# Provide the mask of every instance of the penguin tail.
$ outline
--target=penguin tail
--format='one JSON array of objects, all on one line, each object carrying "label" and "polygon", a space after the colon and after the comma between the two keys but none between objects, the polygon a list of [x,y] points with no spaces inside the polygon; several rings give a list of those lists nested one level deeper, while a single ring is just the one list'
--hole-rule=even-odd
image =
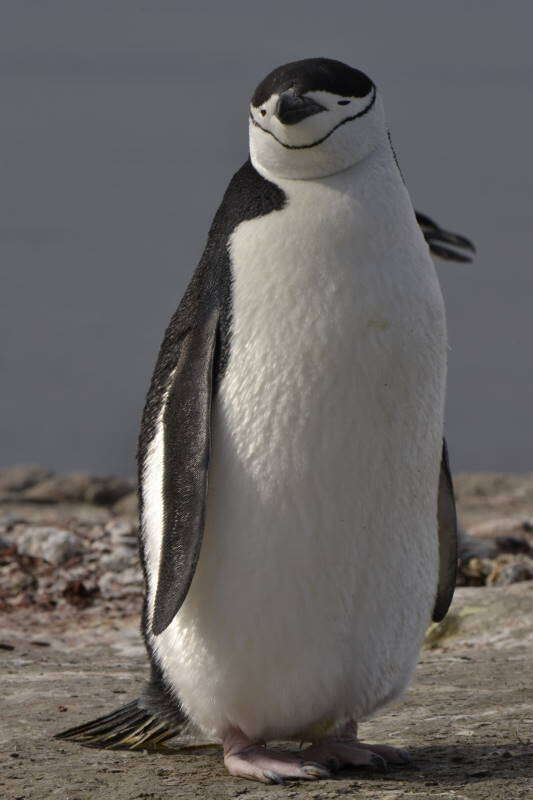
[{"label": "penguin tail", "polygon": [[55,735],[54,738],[61,740],[69,740],[90,747],[109,749],[157,749],[167,740],[180,734],[189,722],[183,715],[176,715],[172,718],[165,718],[145,708],[141,697],[132,702],[106,715],[76,727],[71,728]]}]

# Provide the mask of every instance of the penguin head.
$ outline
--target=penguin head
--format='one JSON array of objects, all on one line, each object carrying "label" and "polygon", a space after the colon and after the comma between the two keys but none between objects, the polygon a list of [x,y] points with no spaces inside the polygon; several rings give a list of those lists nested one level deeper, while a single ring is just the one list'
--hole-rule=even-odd
[{"label": "penguin head", "polygon": [[348,168],[369,155],[387,136],[383,108],[374,83],[362,72],[338,61],[324,58],[317,58],[293,62],[275,69],[259,84],[252,98],[250,108],[250,151],[252,162],[259,170],[276,177],[292,179],[306,179],[324,177]]}]

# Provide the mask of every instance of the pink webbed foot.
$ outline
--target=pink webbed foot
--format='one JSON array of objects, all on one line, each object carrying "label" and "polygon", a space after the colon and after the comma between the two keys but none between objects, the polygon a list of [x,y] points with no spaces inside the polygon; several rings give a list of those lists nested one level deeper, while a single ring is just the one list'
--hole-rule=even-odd
[{"label": "pink webbed foot", "polygon": [[323,765],[333,770],[352,766],[356,767],[363,766],[382,771],[386,771],[389,764],[400,766],[405,766],[411,762],[411,758],[405,750],[385,745],[363,743],[357,739],[357,723],[349,722],[337,735],[325,737],[304,750],[303,754],[306,758]]},{"label": "pink webbed foot", "polygon": [[233,730],[226,735],[223,742],[225,766],[231,775],[270,784],[275,783],[282,783],[286,780],[316,780],[330,777],[330,773],[325,766],[298,755],[268,748],[262,743],[253,743],[238,730]]}]

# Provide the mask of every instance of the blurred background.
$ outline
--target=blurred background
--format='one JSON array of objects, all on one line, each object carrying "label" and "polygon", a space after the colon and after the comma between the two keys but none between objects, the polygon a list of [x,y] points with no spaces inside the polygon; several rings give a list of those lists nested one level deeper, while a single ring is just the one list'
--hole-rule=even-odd
[{"label": "blurred background", "polygon": [[145,0],[4,0],[0,7],[1,186],[0,199],[1,306],[0,311],[0,466],[35,461],[57,470],[84,469],[102,473],[133,474],[138,422],[163,331],[201,254],[210,221],[231,175],[247,157],[247,105],[256,83],[275,66],[298,58],[324,56],[340,59],[368,72],[383,90],[393,139],[415,207],[475,241],[479,253],[473,265],[438,264],[446,300],[451,342],[446,430],[455,470],[531,471],[533,467],[531,420],[533,406],[531,193],[533,180],[531,149],[533,50],[531,46],[532,6],[525,2],[332,1],[280,2]]}]

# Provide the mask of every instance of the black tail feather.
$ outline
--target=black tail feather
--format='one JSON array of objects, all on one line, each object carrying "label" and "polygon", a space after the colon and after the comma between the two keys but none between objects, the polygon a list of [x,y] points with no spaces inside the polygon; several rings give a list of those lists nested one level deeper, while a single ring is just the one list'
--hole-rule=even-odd
[{"label": "black tail feather", "polygon": [[133,750],[141,748],[146,749],[156,748],[169,739],[179,735],[187,725],[186,717],[163,718],[142,707],[140,699],[138,699],[106,715],[76,727],[71,728],[58,734],[54,738],[73,741],[89,747],[112,749],[124,749]]}]

